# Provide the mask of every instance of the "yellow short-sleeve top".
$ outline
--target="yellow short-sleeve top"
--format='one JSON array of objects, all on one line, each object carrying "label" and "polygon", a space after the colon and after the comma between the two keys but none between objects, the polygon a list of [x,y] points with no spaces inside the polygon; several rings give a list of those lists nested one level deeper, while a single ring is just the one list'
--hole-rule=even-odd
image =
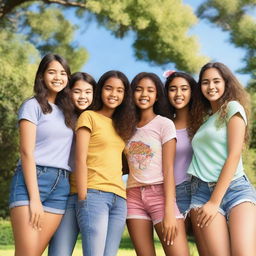
[{"label": "yellow short-sleeve top", "polygon": [[[107,192],[112,192],[126,199],[126,195],[124,183],[122,179],[122,155],[125,145],[123,140],[116,132],[113,126],[112,119],[105,116],[94,111],[84,111],[77,120],[76,130],[82,127],[85,127],[89,129],[91,133],[88,149],[87,161],[88,173],[87,187],[91,189],[95,189]],[[75,179],[72,173],[70,178],[71,186],[71,193],[76,193],[77,191],[75,184]]]}]

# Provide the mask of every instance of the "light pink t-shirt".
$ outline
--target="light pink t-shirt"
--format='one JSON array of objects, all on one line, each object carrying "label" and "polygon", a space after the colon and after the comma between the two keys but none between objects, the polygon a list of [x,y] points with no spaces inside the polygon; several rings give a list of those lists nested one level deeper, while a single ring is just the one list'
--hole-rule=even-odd
[{"label": "light pink t-shirt", "polygon": [[163,183],[162,158],[162,148],[163,144],[172,139],[176,138],[176,132],[174,124],[170,119],[157,115],[154,119],[144,126],[136,129],[134,136],[130,139],[125,148],[125,152],[127,159],[130,171],[127,184],[127,188],[145,185],[146,184],[159,184]]}]

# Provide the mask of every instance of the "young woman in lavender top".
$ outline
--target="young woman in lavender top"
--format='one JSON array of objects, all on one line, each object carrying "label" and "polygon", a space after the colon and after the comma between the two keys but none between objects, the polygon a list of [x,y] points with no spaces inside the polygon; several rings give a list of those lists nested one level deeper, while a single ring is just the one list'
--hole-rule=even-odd
[{"label": "young woman in lavender top", "polygon": [[37,256],[42,255],[51,237],[57,228],[66,209],[66,204],[69,192],[69,182],[68,178],[70,170],[68,160],[73,137],[72,106],[70,101],[68,83],[70,75],[70,70],[66,61],[61,56],[54,54],[48,54],[41,61],[36,74],[34,85],[35,96],[25,101],[19,109],[18,119],[19,123],[20,153],[21,157],[19,162],[11,184],[10,199],[10,212],[15,244],[15,256]]},{"label": "young woman in lavender top", "polygon": [[[176,201],[180,211],[184,215],[187,233],[191,228],[191,219],[187,216],[191,201],[191,177],[187,173],[187,171],[192,159],[193,152],[191,144],[192,135],[198,127],[197,118],[195,114],[196,108],[196,102],[198,91],[198,87],[196,81],[188,74],[183,72],[173,71],[165,71],[164,75],[166,78],[165,87],[165,91],[168,99],[171,116],[176,128],[177,141],[176,146],[176,152],[174,166],[174,174],[176,189]],[[195,233],[199,255],[207,255],[203,244],[199,242],[200,240],[200,234]]]}]

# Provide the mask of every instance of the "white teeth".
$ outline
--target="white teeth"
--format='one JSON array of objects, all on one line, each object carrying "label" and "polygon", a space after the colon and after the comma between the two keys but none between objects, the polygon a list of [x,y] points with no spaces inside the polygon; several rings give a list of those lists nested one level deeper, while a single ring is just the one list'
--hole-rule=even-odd
[{"label": "white teeth", "polygon": [[178,103],[178,104],[183,102],[183,100],[181,99],[176,99],[175,102]]},{"label": "white teeth", "polygon": [[214,96],[217,92],[218,91],[211,91],[207,93],[211,96]]},{"label": "white teeth", "polygon": [[61,86],[61,83],[54,82],[53,85],[56,86]]},{"label": "white teeth", "polygon": [[145,99],[143,99],[138,101],[142,104],[145,104],[149,101]]},{"label": "white teeth", "polygon": [[117,101],[114,99],[109,99],[110,104],[111,103],[115,103]]}]

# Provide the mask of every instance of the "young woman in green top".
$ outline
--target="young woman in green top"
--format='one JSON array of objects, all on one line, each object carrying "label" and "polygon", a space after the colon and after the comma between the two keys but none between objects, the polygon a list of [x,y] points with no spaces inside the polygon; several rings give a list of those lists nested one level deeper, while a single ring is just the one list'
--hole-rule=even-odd
[{"label": "young woman in green top", "polygon": [[200,94],[199,98],[200,102],[198,110],[198,124],[201,125],[194,136],[192,144],[194,154],[188,172],[189,174],[193,175],[192,182],[191,216],[194,227],[200,230],[208,251],[208,256],[252,255],[256,255],[256,246],[255,242],[256,232],[256,195],[255,190],[249,182],[244,172],[241,156],[244,142],[246,142],[248,137],[248,128],[247,123],[248,109],[247,105],[248,99],[246,92],[232,73],[224,64],[216,62],[217,63],[209,63],[202,67],[199,77]]}]

